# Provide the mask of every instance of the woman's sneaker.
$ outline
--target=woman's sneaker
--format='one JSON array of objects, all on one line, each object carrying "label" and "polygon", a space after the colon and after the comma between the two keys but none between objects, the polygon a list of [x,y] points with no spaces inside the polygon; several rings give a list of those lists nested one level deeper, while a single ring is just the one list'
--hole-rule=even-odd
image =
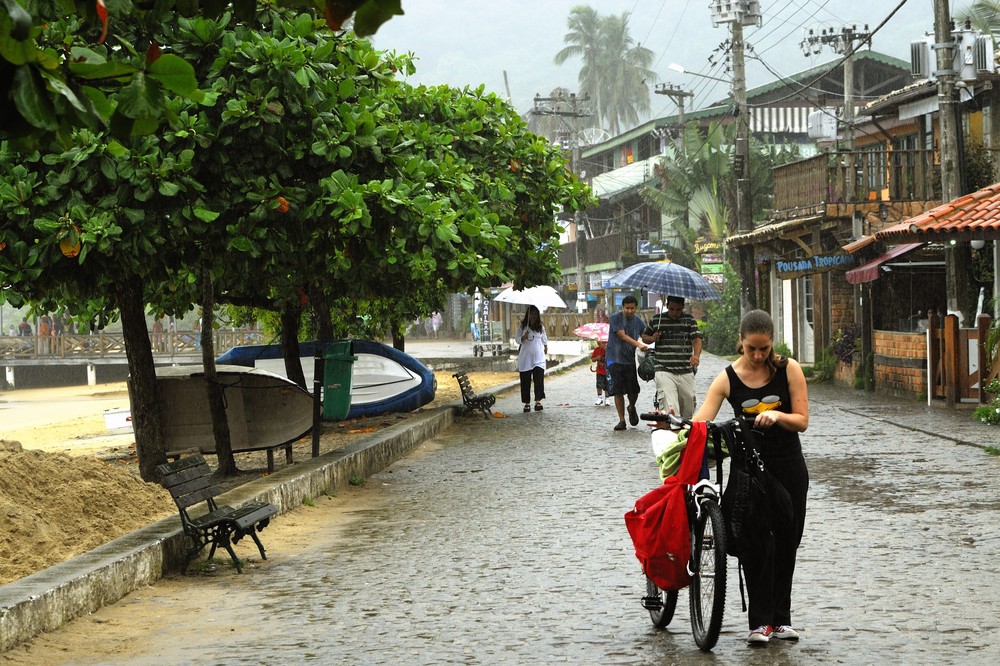
[{"label": "woman's sneaker", "polygon": [[799,640],[799,634],[794,628],[788,625],[780,625],[773,630],[772,637],[776,639],[795,641]]},{"label": "woman's sneaker", "polygon": [[767,645],[773,632],[771,625],[764,625],[751,631],[747,639],[747,643],[750,645]]}]

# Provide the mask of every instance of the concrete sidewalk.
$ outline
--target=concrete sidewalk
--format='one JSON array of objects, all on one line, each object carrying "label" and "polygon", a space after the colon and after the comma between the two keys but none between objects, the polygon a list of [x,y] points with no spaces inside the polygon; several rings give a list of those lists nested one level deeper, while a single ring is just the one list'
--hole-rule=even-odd
[{"label": "concrete sidewalk", "polygon": [[[178,516],[162,520],[58,565],[0,587],[0,654],[41,633],[54,630],[71,620],[116,602],[135,590],[154,583],[168,571],[181,569],[185,558],[185,539]],[[348,447],[278,469],[274,474],[249,482],[218,497],[219,505],[239,506],[252,501],[269,502],[277,507],[280,514],[302,505],[304,500],[335,492],[347,485],[351,477],[367,478],[407,455],[422,442],[451,426],[462,405],[457,403],[414,415],[395,425],[363,438]],[[471,345],[457,341],[441,340],[407,344],[407,352],[418,359],[449,359],[460,362],[466,356],[472,358]],[[561,359],[548,373],[562,372],[589,361],[589,355]],[[518,380],[492,388],[489,392],[502,393],[519,386]],[[242,543],[239,548],[257,553],[250,541],[249,550]]]}]

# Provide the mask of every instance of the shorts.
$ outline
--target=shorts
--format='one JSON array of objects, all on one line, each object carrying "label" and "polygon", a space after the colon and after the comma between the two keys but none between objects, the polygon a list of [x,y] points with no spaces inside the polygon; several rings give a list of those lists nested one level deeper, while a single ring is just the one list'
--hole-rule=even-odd
[{"label": "shorts", "polygon": [[609,367],[610,376],[608,395],[635,395],[639,394],[640,390],[635,364],[616,363]]},{"label": "shorts", "polygon": [[596,374],[596,386],[597,390],[607,393],[608,389],[608,383],[606,374]]}]

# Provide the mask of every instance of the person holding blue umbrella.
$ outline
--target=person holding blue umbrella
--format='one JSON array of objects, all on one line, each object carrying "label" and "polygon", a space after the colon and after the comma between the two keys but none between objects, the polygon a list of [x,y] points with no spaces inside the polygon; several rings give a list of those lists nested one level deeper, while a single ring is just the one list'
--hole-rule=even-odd
[{"label": "person holding blue umbrella", "polygon": [[642,342],[654,344],[656,399],[658,409],[672,412],[688,419],[693,415],[695,408],[695,391],[694,376],[700,361],[702,346],[702,334],[695,320],[691,315],[684,312],[685,299],[677,296],[668,295],[666,299],[666,312],[655,315],[642,333]]}]

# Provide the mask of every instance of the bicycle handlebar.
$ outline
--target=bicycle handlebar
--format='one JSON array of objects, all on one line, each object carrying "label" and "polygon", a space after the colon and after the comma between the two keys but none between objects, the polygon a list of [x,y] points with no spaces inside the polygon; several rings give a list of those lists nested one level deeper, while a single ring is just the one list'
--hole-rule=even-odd
[{"label": "bicycle handlebar", "polygon": [[[655,412],[648,412],[639,415],[641,419],[646,421],[661,422],[668,422],[674,427],[679,428],[692,425],[693,421],[671,413]],[[738,418],[733,418],[720,421],[706,421],[707,428],[711,429],[735,425],[739,427],[741,420]]]}]

